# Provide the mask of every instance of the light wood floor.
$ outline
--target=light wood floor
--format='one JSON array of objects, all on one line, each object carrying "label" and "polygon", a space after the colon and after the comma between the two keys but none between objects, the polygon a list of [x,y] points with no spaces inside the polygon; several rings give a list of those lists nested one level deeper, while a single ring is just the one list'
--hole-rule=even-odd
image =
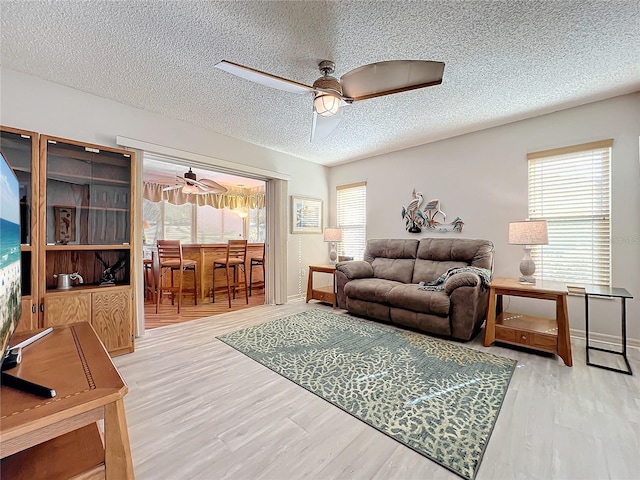
[{"label": "light wood floor", "polygon": [[[215,339],[218,335],[311,308],[329,308],[318,304],[297,302],[282,306],[266,305],[147,331],[146,337],[136,340],[136,352],[113,359],[131,389],[125,400],[136,478],[140,480],[219,479],[455,479],[459,477]],[[630,354],[634,377],[585,366],[583,342],[573,340],[574,368],[566,367],[559,359],[496,346],[484,349],[480,336],[466,346],[517,359],[518,364],[476,479],[640,479],[640,355],[633,349]]]},{"label": "light wood floor", "polygon": [[177,313],[177,304],[173,306],[168,298],[160,305],[156,314],[155,303],[149,300],[145,301],[144,307],[145,329],[151,329],[201,318],[235,311],[253,307],[265,304],[264,290],[254,290],[249,298],[249,303],[247,306],[244,293],[236,294],[236,299],[232,299],[231,309],[229,309],[228,302],[226,295],[217,295],[216,303],[212,303],[210,298],[206,298],[204,302],[199,302],[197,306],[193,304],[193,298],[185,297],[181,306],[180,314]]}]

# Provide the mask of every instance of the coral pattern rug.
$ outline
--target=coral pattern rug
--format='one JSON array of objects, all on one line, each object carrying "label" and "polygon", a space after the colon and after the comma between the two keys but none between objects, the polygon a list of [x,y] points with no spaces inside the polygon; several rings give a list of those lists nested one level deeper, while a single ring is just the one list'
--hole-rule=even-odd
[{"label": "coral pattern rug", "polygon": [[218,337],[222,341],[281,375],[464,478],[471,480],[475,477],[509,384],[516,361],[435,339],[426,335],[398,329],[385,325],[317,309],[286,317]]}]

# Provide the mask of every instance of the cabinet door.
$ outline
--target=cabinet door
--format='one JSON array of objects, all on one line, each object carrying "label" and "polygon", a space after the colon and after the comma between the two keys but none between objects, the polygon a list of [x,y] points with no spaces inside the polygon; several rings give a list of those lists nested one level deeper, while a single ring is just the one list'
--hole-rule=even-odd
[{"label": "cabinet door", "polygon": [[91,320],[91,293],[78,293],[74,292],[74,294],[56,294],[45,295],[44,302],[44,327],[59,325],[63,325],[78,322],[86,322]]},{"label": "cabinet door", "polygon": [[18,324],[16,328],[16,332],[23,332],[33,330],[37,328],[37,315],[34,311],[33,312],[34,308],[31,297],[22,297],[22,311],[20,319]]},{"label": "cabinet door", "polygon": [[131,311],[132,307],[131,296],[131,289],[126,289],[111,291],[107,289],[103,292],[94,292],[92,295],[92,312],[91,323],[108,352],[113,355],[128,353],[133,351],[132,328],[132,318]]},{"label": "cabinet door", "polygon": [[46,181],[44,185],[46,202],[45,210],[46,240],[47,245],[121,245],[130,243],[131,193],[131,182],[132,162],[130,153],[119,150],[51,137],[43,136],[41,142],[45,160]]}]

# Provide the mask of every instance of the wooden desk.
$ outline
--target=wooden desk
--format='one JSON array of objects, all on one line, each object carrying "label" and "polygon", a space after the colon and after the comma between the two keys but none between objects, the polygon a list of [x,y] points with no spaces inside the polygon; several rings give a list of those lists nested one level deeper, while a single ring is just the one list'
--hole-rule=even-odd
[{"label": "wooden desk", "polygon": [[[517,345],[537,350],[558,354],[567,366],[572,366],[572,359],[569,323],[567,309],[567,299],[568,291],[566,285],[559,282],[549,282],[539,281],[536,285],[522,284],[516,279],[506,278],[494,278],[490,285],[489,300],[485,329],[484,346],[488,347],[495,341]],[[550,319],[503,311],[502,295],[535,298],[556,301],[556,319]]]},{"label": "wooden desk", "polygon": [[[27,479],[69,479],[81,474],[83,479],[103,478],[116,480],[133,479],[134,475],[123,398],[128,389],[90,324],[83,322],[54,328],[53,332],[23,349],[23,359],[19,366],[6,372],[57,390],[57,397],[46,399],[1,386],[0,394],[0,477],[14,480]],[[96,421],[104,419],[104,443]]]},{"label": "wooden desk", "polygon": [[[336,284],[335,272],[336,270],[335,265],[325,265],[321,266],[309,266],[308,289],[307,287],[306,303],[313,299],[333,304],[332,305],[335,309],[337,305]],[[314,272],[327,273],[332,275],[332,284],[329,286],[319,287],[313,288],[313,276]]]}]

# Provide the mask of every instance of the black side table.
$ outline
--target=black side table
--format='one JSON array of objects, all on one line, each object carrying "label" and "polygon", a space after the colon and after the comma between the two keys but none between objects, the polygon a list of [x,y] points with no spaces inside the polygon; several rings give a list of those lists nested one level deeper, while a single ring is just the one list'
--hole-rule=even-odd
[{"label": "black side table", "polygon": [[[627,356],[626,321],[626,298],[633,298],[627,290],[623,288],[607,287],[593,286],[589,285],[585,287],[585,319],[586,341],[586,364],[592,366],[616,372],[633,375]],[[620,352],[613,350],[590,346],[589,339],[589,296],[594,296],[614,298],[621,298],[622,351]],[[615,354],[622,356],[627,366],[627,370],[623,370],[590,362],[589,355],[590,350],[593,350]]]}]

